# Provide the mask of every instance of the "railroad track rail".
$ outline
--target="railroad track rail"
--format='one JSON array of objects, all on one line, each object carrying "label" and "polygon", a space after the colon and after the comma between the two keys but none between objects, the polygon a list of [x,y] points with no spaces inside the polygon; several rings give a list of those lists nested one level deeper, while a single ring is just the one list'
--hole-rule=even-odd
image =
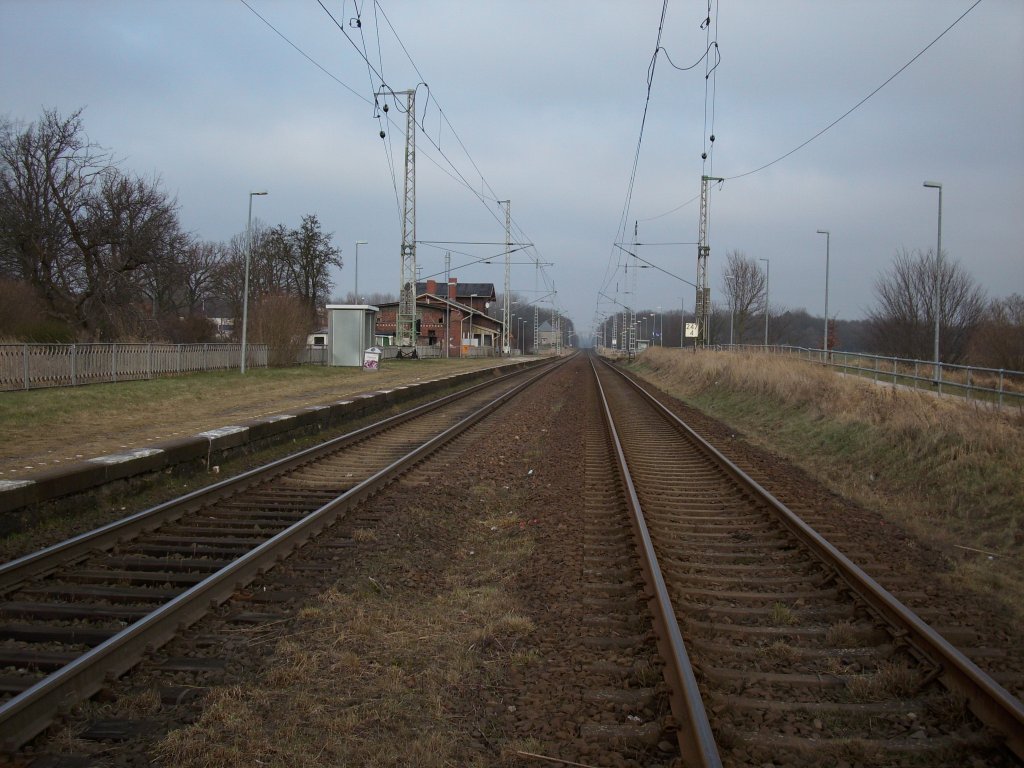
[{"label": "railroad track rail", "polygon": [[0,730],[3,750],[13,751],[47,727],[61,710],[94,694],[109,677],[119,675],[338,519],[344,513],[557,366],[514,373],[437,400],[252,471],[0,566]]},{"label": "railroad track rail", "polygon": [[642,549],[653,551],[646,577],[654,606],[668,598],[686,648],[678,649],[671,616],[656,619],[686,766],[741,765],[783,761],[787,764],[833,765],[839,762],[894,765],[1011,765],[1024,754],[1024,706],[869,576],[618,370],[599,363],[595,367]]}]

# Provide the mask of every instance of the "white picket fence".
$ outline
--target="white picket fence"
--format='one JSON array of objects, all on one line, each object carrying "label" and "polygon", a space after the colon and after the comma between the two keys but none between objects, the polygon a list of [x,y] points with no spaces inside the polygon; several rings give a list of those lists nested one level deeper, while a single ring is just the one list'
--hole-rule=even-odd
[{"label": "white picket fence", "polygon": [[[12,390],[146,379],[162,376],[204,371],[227,370],[240,367],[241,344],[164,344],[142,343],[97,343],[93,344],[0,344],[0,390]],[[247,368],[267,367],[268,352],[266,345],[247,345]]]}]

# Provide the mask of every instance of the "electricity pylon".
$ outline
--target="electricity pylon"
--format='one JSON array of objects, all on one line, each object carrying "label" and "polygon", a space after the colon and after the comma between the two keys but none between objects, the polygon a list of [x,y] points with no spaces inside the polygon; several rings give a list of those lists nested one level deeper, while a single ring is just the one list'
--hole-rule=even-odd
[{"label": "electricity pylon", "polygon": [[511,321],[510,284],[511,229],[510,200],[499,201],[497,202],[505,207],[505,252],[504,295],[502,319],[503,325],[501,346],[503,354],[508,355],[511,351],[510,328]]},{"label": "electricity pylon", "polygon": [[720,182],[724,179],[717,177],[701,176],[700,213],[698,247],[695,318],[698,324],[698,339],[705,347],[709,341],[709,331],[711,307],[710,298],[710,289],[707,283],[707,262],[710,251],[708,243],[709,214],[708,207],[709,182]]},{"label": "electricity pylon", "polygon": [[396,320],[396,330],[395,343],[399,346],[416,346],[416,283],[417,277],[415,247],[416,240],[415,223],[416,206],[415,195],[415,89],[397,92],[388,91],[392,96],[406,96],[406,132],[404,188],[402,226],[401,266],[399,304]]}]

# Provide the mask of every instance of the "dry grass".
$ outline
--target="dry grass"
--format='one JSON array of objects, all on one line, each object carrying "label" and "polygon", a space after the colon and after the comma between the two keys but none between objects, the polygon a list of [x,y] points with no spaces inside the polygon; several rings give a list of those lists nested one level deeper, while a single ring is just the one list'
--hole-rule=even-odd
[{"label": "dry grass", "polygon": [[847,688],[854,701],[881,701],[893,698],[906,698],[915,695],[921,683],[920,672],[915,669],[897,661],[882,662],[872,674],[854,676],[847,679]]},{"label": "dry grass", "polygon": [[6,392],[0,395],[0,459],[0,471],[46,462],[74,460],[78,454],[89,457],[133,447],[144,447],[151,441],[194,433],[293,408],[330,403],[357,393],[407,384],[491,366],[495,361],[484,359],[389,361],[378,373],[368,374],[359,369],[312,366],[281,369],[253,369],[242,378],[238,372],[219,372],[150,380],[67,388]]},{"label": "dry grass", "polygon": [[[506,581],[521,565],[521,533],[496,532],[482,525],[472,525],[459,548],[476,554],[471,558],[440,558],[441,572],[415,587],[407,585],[404,578],[421,555],[387,544],[387,535],[360,536],[367,550],[366,559],[349,581],[323,591],[316,601],[303,608],[289,628],[290,636],[277,641],[273,663],[251,684],[215,690],[197,723],[169,734],[158,746],[156,757],[165,764],[195,768],[266,766],[414,766],[436,768],[453,765],[482,766],[518,764],[512,756],[465,747],[470,742],[492,743],[457,715],[456,702],[474,701],[483,708],[490,697],[498,698],[504,670],[535,662],[537,655],[524,641],[534,630],[533,622],[522,611]],[[402,529],[403,538],[438,521],[437,508],[428,504],[409,513],[418,519],[412,530]]]},{"label": "dry grass", "polygon": [[826,642],[830,645],[834,647],[848,648],[855,647],[857,640],[855,629],[852,622],[845,620],[832,623],[826,632]]},{"label": "dry grass", "polygon": [[803,654],[802,650],[782,640],[778,640],[768,646],[759,649],[760,654],[770,661],[792,663],[802,658]]},{"label": "dry grass", "polygon": [[796,616],[792,609],[783,603],[776,602],[771,605],[771,621],[774,626],[789,626],[795,624],[797,620]]},{"label": "dry grass", "polygon": [[682,352],[653,348],[638,358],[637,371],[656,385],[741,430],[749,440],[794,461],[842,495],[890,517],[948,552],[957,567],[951,578],[1002,600],[1018,621],[1024,621],[1024,482],[1024,414],[949,397],[938,398],[925,392],[883,386],[854,377],[845,377],[812,363],[751,353]]}]

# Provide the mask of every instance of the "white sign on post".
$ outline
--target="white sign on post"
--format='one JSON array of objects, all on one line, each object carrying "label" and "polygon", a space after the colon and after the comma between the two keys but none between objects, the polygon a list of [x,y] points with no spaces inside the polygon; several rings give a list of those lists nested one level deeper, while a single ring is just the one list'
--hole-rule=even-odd
[{"label": "white sign on post", "polygon": [[685,330],[685,334],[686,338],[698,338],[698,323],[686,323]]},{"label": "white sign on post", "polygon": [[372,347],[364,350],[363,363],[363,371],[378,371],[380,368],[380,362],[382,351],[380,347]]}]

